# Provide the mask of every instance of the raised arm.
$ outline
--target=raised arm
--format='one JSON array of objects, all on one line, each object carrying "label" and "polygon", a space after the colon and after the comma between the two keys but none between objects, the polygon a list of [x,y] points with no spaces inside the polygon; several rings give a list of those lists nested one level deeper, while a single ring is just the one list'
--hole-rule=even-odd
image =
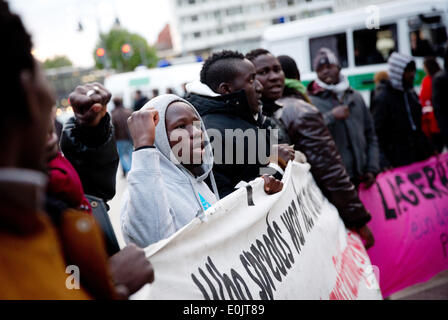
[{"label": "raised arm", "polygon": [[145,247],[160,240],[168,237],[176,231],[173,217],[170,212],[169,204],[167,198],[162,175],[160,168],[160,154],[154,146],[155,134],[155,128],[159,119],[157,111],[152,109],[136,111],[128,120],[128,125],[134,144],[135,149],[131,169],[128,175],[128,191],[123,200],[123,206],[121,214],[121,223],[123,233],[127,242],[132,242],[141,247]]},{"label": "raised arm", "polygon": [[85,193],[91,195],[104,199],[106,201],[112,199],[115,194],[116,173],[119,160],[113,130],[110,119],[106,106],[112,95],[101,84],[96,83],[79,86],[70,95],[70,101],[74,110],[75,116],[67,121],[64,127],[60,143],[61,149],[65,156],[72,164],[80,177]]}]

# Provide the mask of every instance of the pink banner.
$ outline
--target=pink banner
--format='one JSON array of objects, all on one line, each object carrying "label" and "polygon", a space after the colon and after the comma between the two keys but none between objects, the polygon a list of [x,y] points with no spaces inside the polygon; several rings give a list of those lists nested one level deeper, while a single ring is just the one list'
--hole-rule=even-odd
[{"label": "pink banner", "polygon": [[409,286],[426,281],[440,272],[448,268],[448,152],[437,157],[430,158],[429,160],[402,167],[380,174],[377,178],[377,183],[367,190],[360,188],[360,198],[372,215],[372,219],[369,225],[375,237],[375,245],[368,251],[372,264],[378,266],[380,270],[380,285],[384,298]]}]

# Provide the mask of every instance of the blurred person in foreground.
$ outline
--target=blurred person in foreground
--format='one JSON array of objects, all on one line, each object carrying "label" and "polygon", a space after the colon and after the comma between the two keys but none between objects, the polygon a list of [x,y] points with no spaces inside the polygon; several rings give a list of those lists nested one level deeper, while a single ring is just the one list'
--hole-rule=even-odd
[{"label": "blurred person in foreground", "polygon": [[[53,127],[49,132],[46,149],[48,180],[45,205],[46,211],[55,222],[59,223],[64,216],[71,210],[75,210],[89,215],[93,215],[92,206],[84,193],[80,178],[75,169],[59,150],[58,145],[58,140]],[[119,287],[120,298],[126,298],[154,279],[154,275],[151,264],[146,258],[143,250],[132,244],[121,250],[113,248],[110,243],[106,240],[106,248],[108,255],[108,265],[112,281],[115,285]],[[90,248],[84,248],[85,255],[89,254]],[[71,95],[75,97],[74,101],[76,107],[76,95]],[[95,243],[90,243],[89,246],[94,247]]]},{"label": "blurred person in foreground", "polygon": [[351,180],[358,187],[362,182],[368,188],[375,182],[376,175],[380,172],[379,161],[379,148],[372,117],[360,93],[351,88],[347,78],[341,72],[341,66],[337,57],[332,51],[326,48],[321,48],[314,58],[313,65],[318,77],[308,85],[308,91],[311,101],[321,112],[335,142]]},{"label": "blurred person in foreground", "polygon": [[443,142],[445,146],[448,146],[448,45],[444,54],[444,68],[434,75],[433,81],[432,98],[434,113],[436,118],[443,137]]},{"label": "blurred person in foreground", "polygon": [[253,62],[257,73],[257,78],[261,83],[264,89],[262,98],[264,114],[273,118],[277,125],[283,133],[278,136],[289,138],[279,143],[293,144],[295,149],[304,153],[311,168],[310,170],[317,184],[323,193],[338,210],[340,216],[347,228],[354,230],[359,233],[366,242],[366,248],[370,248],[374,243],[374,238],[366,223],[372,218],[359,199],[355,186],[351,182],[329,131],[325,125],[321,114],[316,107],[306,102],[306,93],[299,91],[297,85],[287,85],[299,80],[299,71],[294,60],[288,56],[282,56],[280,60],[264,49],[257,49],[248,53],[246,57]]},{"label": "blurred person in foreground", "polygon": [[434,154],[434,149],[423,132],[421,127],[422,109],[417,95],[414,90],[414,80],[416,72],[416,66],[412,57],[395,52],[388,58],[389,76],[390,80],[380,84],[374,102],[373,116],[379,143],[381,154],[381,167],[384,169],[403,166],[419,161],[425,160]]},{"label": "blurred person in foreground", "polygon": [[[2,63],[2,74],[9,80],[1,86],[2,102],[5,107],[0,123],[0,247],[0,299],[110,299],[127,297],[129,290],[119,285],[114,286],[101,233],[93,217],[79,210],[69,209],[55,219],[44,211],[44,204],[47,182],[46,165],[49,148],[47,142],[57,140],[49,137],[52,121],[51,115],[54,98],[43,75],[40,67],[31,54],[32,46],[31,39],[18,16],[10,12],[8,4],[0,0],[0,38],[3,44],[10,49],[0,51],[0,63]],[[73,289],[69,285],[77,286],[76,273],[72,274],[68,265],[78,270],[80,287]]]},{"label": "blurred person in foreground", "polygon": [[444,146],[443,136],[442,135],[436,119],[434,113],[432,98],[432,87],[433,89],[432,81],[434,76],[441,70],[439,65],[435,57],[426,57],[423,64],[426,75],[422,80],[421,89],[419,97],[420,103],[422,107],[422,130],[440,154]]},{"label": "blurred person in foreground", "polygon": [[112,123],[114,127],[115,137],[118,153],[120,158],[120,162],[122,167],[123,175],[126,176],[130,169],[132,161],[132,154],[133,150],[132,141],[129,131],[127,123],[127,119],[132,115],[132,111],[128,109],[123,106],[123,101],[121,97],[115,97],[113,101],[115,108],[111,113],[112,119]]}]

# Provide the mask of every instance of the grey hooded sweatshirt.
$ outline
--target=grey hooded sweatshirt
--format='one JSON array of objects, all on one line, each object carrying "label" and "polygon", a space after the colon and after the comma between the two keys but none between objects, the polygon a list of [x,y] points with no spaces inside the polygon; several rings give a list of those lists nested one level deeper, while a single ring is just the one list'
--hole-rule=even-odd
[{"label": "grey hooded sweatshirt", "polygon": [[204,134],[205,153],[201,167],[203,174],[196,177],[179,163],[172,152],[166,131],[165,120],[166,110],[171,103],[179,101],[185,103],[191,107],[197,115],[201,119],[196,110],[189,102],[175,95],[169,94],[159,96],[149,101],[142,109],[153,107],[159,112],[159,122],[156,127],[155,148],[142,149],[133,153],[133,159],[131,169],[128,175],[128,189],[124,195],[121,213],[121,227],[126,243],[134,243],[140,247],[145,247],[160,240],[167,238],[198,216],[200,217],[218,200],[217,191],[212,192],[204,181],[209,175],[213,186],[215,186],[214,178],[211,172],[213,165],[213,152],[205,128],[201,120],[201,127]]}]

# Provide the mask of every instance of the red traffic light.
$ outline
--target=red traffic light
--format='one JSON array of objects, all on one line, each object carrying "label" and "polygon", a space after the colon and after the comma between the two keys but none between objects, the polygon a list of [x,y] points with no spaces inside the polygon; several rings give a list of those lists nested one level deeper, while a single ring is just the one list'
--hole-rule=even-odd
[{"label": "red traffic light", "polygon": [[125,54],[129,54],[131,51],[131,46],[128,44],[124,44],[121,49],[121,51]]},{"label": "red traffic light", "polygon": [[104,57],[105,53],[105,52],[104,48],[98,48],[96,51],[96,55],[99,57]]}]

